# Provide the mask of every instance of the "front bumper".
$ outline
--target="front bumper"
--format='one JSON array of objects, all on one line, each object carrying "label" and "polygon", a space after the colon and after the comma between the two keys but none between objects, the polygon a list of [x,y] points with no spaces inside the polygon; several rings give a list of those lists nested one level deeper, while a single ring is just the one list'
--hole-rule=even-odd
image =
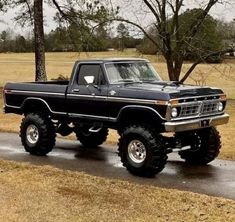
[{"label": "front bumper", "polygon": [[[229,119],[229,115],[227,114],[222,114],[224,115],[209,117],[205,118],[201,118],[192,120],[176,121],[172,122],[168,122],[164,123],[165,131],[168,132],[178,132],[187,131],[205,128],[214,126],[221,125],[228,123]],[[205,123],[207,124],[204,124]]]}]

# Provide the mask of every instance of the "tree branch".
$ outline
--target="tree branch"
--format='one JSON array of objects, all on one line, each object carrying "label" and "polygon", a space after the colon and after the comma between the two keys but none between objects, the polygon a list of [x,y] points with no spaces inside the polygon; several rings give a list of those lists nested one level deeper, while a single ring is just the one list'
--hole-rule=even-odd
[{"label": "tree branch", "polygon": [[148,0],[144,0],[144,2],[151,11],[155,17],[158,23],[160,24],[161,20],[160,22],[160,18],[158,14]]},{"label": "tree branch", "polygon": [[29,3],[28,0],[24,0],[25,4],[26,3],[28,10],[28,11],[32,25],[33,23],[33,14]]},{"label": "tree branch", "polygon": [[156,45],[156,46],[163,54],[163,50],[157,41],[155,41],[155,39],[149,35],[147,31],[142,27],[136,23],[128,20],[126,19],[118,18],[114,18],[112,19],[108,19],[110,20],[103,22],[105,23],[115,21],[124,22],[128,24],[132,25],[136,27],[143,32],[144,35],[155,45]]},{"label": "tree branch", "polygon": [[162,8],[161,9],[161,4],[159,0],[156,0],[156,2],[158,6],[159,13],[161,14]]},{"label": "tree branch", "polygon": [[191,66],[184,76],[180,81],[181,82],[185,82],[186,80],[190,75],[197,65],[209,58],[209,57],[214,56],[221,56],[227,53],[234,52],[235,50],[235,49],[229,49],[221,51],[211,53],[200,58]]},{"label": "tree branch", "polygon": [[67,17],[68,15],[62,10],[60,6],[56,0],[52,0],[53,3],[59,12],[63,17]]},{"label": "tree branch", "polygon": [[219,0],[210,0],[207,5],[206,7],[203,11],[198,17],[192,25],[189,31],[188,36],[186,33],[186,38],[190,39],[189,40],[189,42],[191,42],[193,38],[197,33],[200,26],[201,26],[205,19],[211,9]]}]

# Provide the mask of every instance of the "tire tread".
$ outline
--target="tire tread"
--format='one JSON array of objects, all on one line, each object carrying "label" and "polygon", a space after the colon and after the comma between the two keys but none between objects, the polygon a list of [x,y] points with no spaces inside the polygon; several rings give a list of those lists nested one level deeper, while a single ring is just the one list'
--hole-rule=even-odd
[{"label": "tire tread", "polygon": [[[52,151],[52,150],[55,145],[56,139],[55,141],[56,135],[56,134],[54,126],[52,122],[48,117],[41,113],[28,113],[30,114],[26,114],[22,121],[20,128],[20,135],[22,144],[27,152],[28,152],[33,155],[42,156],[46,155],[47,154]],[[40,134],[40,139],[37,144],[33,147],[28,146],[27,142],[26,141],[26,135],[25,135],[27,127],[31,123],[35,124],[39,128]]]},{"label": "tire tread", "polygon": [[[156,135],[155,131],[152,129],[146,126],[142,125],[130,125],[132,126],[127,126],[122,132],[120,139],[119,137],[118,148],[118,155],[120,156],[123,166],[126,167],[129,172],[135,175],[146,177],[154,177],[155,175],[163,170],[167,161],[167,157],[165,148],[160,135]],[[127,152],[125,149],[126,144],[126,139],[130,134],[140,135],[147,141],[148,145],[148,153],[151,153],[150,156],[144,165],[140,168],[136,168],[131,165],[128,161],[127,156]]]},{"label": "tire tread", "polygon": [[190,150],[179,152],[180,157],[186,161],[188,163],[192,164],[205,165],[212,161],[219,155],[221,147],[221,137],[219,133],[216,128],[212,127],[201,131],[197,131],[200,133],[202,141],[202,146],[199,150],[195,152],[191,152]]}]

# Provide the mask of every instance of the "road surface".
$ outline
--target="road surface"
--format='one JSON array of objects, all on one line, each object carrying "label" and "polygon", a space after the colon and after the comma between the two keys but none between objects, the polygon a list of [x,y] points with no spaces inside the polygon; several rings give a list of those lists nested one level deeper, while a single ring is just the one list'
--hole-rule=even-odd
[{"label": "road surface", "polygon": [[150,179],[137,177],[130,174],[123,168],[117,155],[115,146],[109,146],[105,145],[94,150],[82,147],[78,142],[66,140],[58,139],[57,140],[56,148],[46,157],[40,157],[32,156],[26,153],[21,145],[19,136],[16,134],[0,133],[0,159],[8,160],[12,160],[20,162],[28,162],[37,165],[49,165],[68,170],[82,171],[92,175],[108,178],[119,179],[141,184],[145,184],[167,188],[175,188],[180,190],[184,190],[216,196],[223,197],[235,200],[235,161],[230,161],[216,160],[207,166],[190,166],[180,160],[177,154],[173,154],[169,155],[169,160],[164,170],[154,178]]}]

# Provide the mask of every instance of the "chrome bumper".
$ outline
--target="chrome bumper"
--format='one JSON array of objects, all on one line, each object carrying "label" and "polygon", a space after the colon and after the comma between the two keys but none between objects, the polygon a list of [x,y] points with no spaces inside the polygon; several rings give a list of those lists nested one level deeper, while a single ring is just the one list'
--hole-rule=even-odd
[{"label": "chrome bumper", "polygon": [[[180,121],[168,122],[164,123],[166,133],[167,132],[177,132],[194,130],[204,128],[220,125],[222,125],[228,123],[229,119],[229,115],[228,114],[224,114],[220,116],[206,117],[208,118],[202,118],[191,120]],[[208,124],[203,125],[204,121]]]}]

